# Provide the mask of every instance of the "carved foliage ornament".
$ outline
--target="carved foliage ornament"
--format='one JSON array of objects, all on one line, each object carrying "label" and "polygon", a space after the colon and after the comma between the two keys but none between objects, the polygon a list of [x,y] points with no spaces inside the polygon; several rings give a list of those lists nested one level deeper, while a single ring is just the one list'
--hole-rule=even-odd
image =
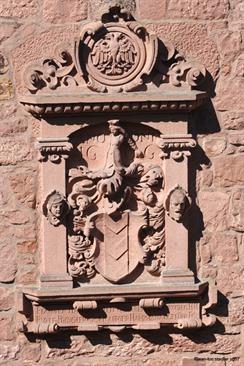
[{"label": "carved foliage ornament", "polygon": [[149,85],[156,90],[161,85],[169,85],[174,88],[182,86],[188,89],[197,85],[204,79],[206,73],[205,69],[201,64],[186,61],[182,55],[175,51],[174,47],[161,41],[154,35],[150,35],[144,27],[123,13],[121,4],[110,7],[110,16],[105,23],[98,21],[84,26],[78,39],[72,44],[60,45],[54,52],[54,57],[46,58],[38,65],[29,65],[24,72],[24,83],[31,92],[35,93],[40,90],[59,90],[67,87],[77,92],[81,89],[88,88],[93,91],[102,93],[107,92],[125,92],[141,90]]}]

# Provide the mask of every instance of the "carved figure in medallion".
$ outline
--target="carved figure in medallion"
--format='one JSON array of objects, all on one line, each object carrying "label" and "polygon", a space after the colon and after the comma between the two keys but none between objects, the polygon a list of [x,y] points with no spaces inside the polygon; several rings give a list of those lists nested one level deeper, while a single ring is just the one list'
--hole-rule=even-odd
[{"label": "carved figure in medallion", "polygon": [[189,196],[185,190],[182,187],[178,186],[169,192],[166,198],[165,203],[166,210],[169,216],[174,220],[179,223],[183,221],[184,216],[186,212],[189,208],[191,204],[191,200]]},{"label": "carved figure in medallion", "polygon": [[62,194],[57,191],[53,190],[47,197],[43,205],[43,213],[47,218],[50,224],[54,226],[59,226],[63,221],[69,210],[69,207],[65,198]]}]

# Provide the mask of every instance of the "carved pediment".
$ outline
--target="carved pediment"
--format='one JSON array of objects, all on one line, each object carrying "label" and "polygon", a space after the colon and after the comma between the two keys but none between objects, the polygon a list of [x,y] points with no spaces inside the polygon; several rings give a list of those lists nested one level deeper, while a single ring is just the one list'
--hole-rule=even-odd
[{"label": "carved pediment", "polygon": [[[20,98],[25,105],[30,107],[29,111],[37,114],[60,113],[101,112],[106,103],[106,110],[119,111],[124,102],[135,103],[128,106],[129,111],[161,111],[173,109],[191,110],[201,103],[206,94],[192,90],[201,83],[205,76],[206,71],[203,65],[185,60],[183,56],[170,44],[158,39],[156,35],[148,33],[146,28],[133,19],[129,12],[124,12],[121,5],[110,6],[107,14],[102,14],[103,21],[99,21],[86,24],[81,30],[79,37],[74,38],[73,43],[57,45],[53,57],[44,57],[35,65],[31,64],[27,66],[23,73],[23,84],[29,91],[29,95]],[[122,95],[117,109],[113,102],[114,92]],[[93,98],[98,94],[103,95],[98,100]],[[170,98],[165,96],[169,90],[172,94]],[[145,105],[145,101],[150,101],[149,105]],[[144,108],[141,107],[144,101]],[[186,104],[181,103],[184,100]]]}]

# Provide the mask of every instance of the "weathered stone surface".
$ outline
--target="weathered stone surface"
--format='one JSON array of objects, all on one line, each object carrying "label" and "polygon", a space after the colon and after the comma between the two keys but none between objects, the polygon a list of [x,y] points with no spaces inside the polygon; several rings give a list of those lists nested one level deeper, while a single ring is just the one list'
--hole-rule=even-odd
[{"label": "weathered stone surface", "polygon": [[204,224],[207,229],[211,231],[221,231],[227,229],[227,215],[229,204],[230,198],[228,194],[221,192],[205,192],[203,191],[199,193],[199,206],[203,214],[203,218]]},{"label": "weathered stone surface", "polygon": [[12,360],[12,362],[16,359],[20,349],[19,350],[19,345],[9,344],[0,344],[0,362],[7,361],[8,361],[9,366],[10,365],[9,361]]},{"label": "weathered stone surface", "polygon": [[226,146],[226,140],[224,136],[222,137],[209,137],[205,139],[204,144],[204,149],[207,155],[210,156],[210,157],[219,155],[225,150]]},{"label": "weathered stone surface", "polygon": [[239,155],[235,156],[225,156],[218,158],[214,159],[213,163],[214,175],[214,183],[216,186],[225,187],[229,187],[234,185],[235,184],[243,184],[244,180],[244,172],[243,155]]},{"label": "weathered stone surface", "polygon": [[36,343],[32,342],[33,343],[28,342],[28,340],[24,337],[20,337],[18,341],[20,349],[20,357],[23,361],[24,362],[28,363],[33,362],[31,363],[36,363],[40,360],[41,356],[41,346],[40,342],[37,341]]},{"label": "weathered stone surface", "polygon": [[18,242],[17,245],[17,253],[20,254],[33,254],[35,253],[37,248],[37,244],[36,240],[30,240],[32,241],[28,241]]},{"label": "weathered stone surface", "polygon": [[13,291],[5,287],[0,287],[0,311],[5,311],[10,310],[13,306],[14,302],[14,298]]},{"label": "weathered stone surface", "polygon": [[211,187],[213,182],[213,173],[211,169],[203,169],[201,173],[201,186],[204,187]]},{"label": "weathered stone surface", "polygon": [[217,75],[219,68],[219,56],[216,45],[207,35],[207,27],[202,24],[176,23],[167,23],[163,24],[151,24],[147,27],[160,36],[164,40],[172,43],[177,49],[191,60],[198,61],[205,65],[205,66],[210,73],[213,78]]},{"label": "weathered stone surface", "polygon": [[233,292],[235,291],[239,291],[244,285],[244,271],[243,266],[237,263],[230,266],[231,265],[223,265],[219,267],[218,271],[217,280],[217,284],[218,288],[223,294],[228,296],[229,295]]},{"label": "weathered stone surface", "polygon": [[225,112],[221,113],[221,118],[220,120],[221,124],[225,129],[230,130],[240,130],[244,128],[244,113],[242,112],[237,112],[231,111],[229,112]]},{"label": "weathered stone surface", "polygon": [[30,152],[30,147],[27,141],[22,138],[11,138],[9,137],[3,138],[4,137],[0,138],[0,165],[13,165],[19,162],[23,161],[30,160],[31,157]]},{"label": "weathered stone surface", "polygon": [[1,328],[0,335],[0,341],[10,341],[14,339],[15,335],[15,325],[13,316],[10,314],[6,314],[0,313],[0,330]]},{"label": "weathered stone surface", "polygon": [[235,230],[238,231],[244,231],[244,189],[236,189],[233,193],[231,197],[230,212],[230,221],[229,226]]},{"label": "weathered stone surface", "polygon": [[23,203],[28,207],[33,208],[35,207],[36,197],[36,172],[32,170],[28,170],[30,171],[23,172],[22,174],[17,174],[10,177],[10,181],[11,187],[18,200],[22,203]]},{"label": "weathered stone surface", "polygon": [[221,75],[226,75],[230,74],[233,69],[232,75],[233,74],[234,76],[234,69],[233,68],[237,60],[241,50],[242,44],[241,32],[231,32],[227,30],[220,33],[216,36],[216,41],[218,44],[220,52],[220,67],[221,65],[220,71]]},{"label": "weathered stone surface", "polygon": [[27,264],[24,266],[20,267],[18,271],[16,281],[17,279],[18,284],[26,285],[35,284],[37,280],[37,270],[36,265],[32,264]]},{"label": "weathered stone surface", "polygon": [[0,282],[6,283],[11,282],[14,280],[16,273],[17,269],[16,262],[15,248],[13,242],[10,241],[6,239],[5,241],[1,241],[0,244],[0,249],[1,253],[0,260]]},{"label": "weathered stone surface", "polygon": [[152,7],[152,4],[147,0],[139,0],[139,16],[143,19],[161,20],[162,19],[165,17],[166,13],[166,1],[164,0],[154,0],[154,3]]},{"label": "weathered stone surface", "polygon": [[229,315],[226,321],[229,324],[234,325],[232,326],[244,324],[244,297],[238,297],[236,298],[231,298],[229,304],[228,308],[229,314],[227,315]]},{"label": "weathered stone surface", "polygon": [[236,235],[218,232],[214,234],[212,239],[211,242],[211,252],[214,259],[224,264],[227,263],[231,263],[235,262],[239,259],[238,250],[238,246],[237,239]]},{"label": "weathered stone surface", "polygon": [[229,143],[233,145],[244,145],[244,133],[238,132],[233,133],[229,134]]},{"label": "weathered stone surface", "polygon": [[78,22],[87,18],[87,0],[75,0],[71,1],[61,0],[54,0],[51,2],[48,0],[43,0],[43,17],[46,21],[54,23],[67,23]]},{"label": "weathered stone surface", "polygon": [[200,250],[200,254],[201,264],[204,265],[210,262],[212,258],[211,252],[210,245],[211,236],[209,234],[205,234],[201,239],[199,243]]},{"label": "weathered stone surface", "polygon": [[132,13],[130,14],[135,14],[136,8],[136,0],[88,0],[89,4],[89,15],[90,19],[95,20],[101,20],[101,15],[107,13],[108,9],[109,6],[113,6],[117,4],[122,6],[126,11]]},{"label": "weathered stone surface", "polygon": [[6,1],[0,3],[0,16],[7,17],[29,18],[28,17],[38,14],[39,6],[38,0],[6,0]]},{"label": "weathered stone surface", "polygon": [[6,23],[8,22],[0,24],[0,44],[10,38],[19,27],[19,24],[15,22]]},{"label": "weathered stone surface", "polygon": [[204,0],[200,2],[196,2],[195,0],[169,0],[167,8],[167,16],[174,18],[186,18],[208,20],[215,19],[215,20],[227,17],[229,8],[229,2],[226,0],[215,0],[207,1],[209,0]]}]

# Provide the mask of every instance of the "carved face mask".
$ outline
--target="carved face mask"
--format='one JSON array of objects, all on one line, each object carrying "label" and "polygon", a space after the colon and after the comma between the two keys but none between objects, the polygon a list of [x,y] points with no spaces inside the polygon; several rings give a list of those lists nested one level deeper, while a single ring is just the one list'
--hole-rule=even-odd
[{"label": "carved face mask", "polygon": [[64,207],[62,200],[61,202],[57,202],[52,204],[50,208],[50,211],[52,215],[58,218],[61,217],[62,213],[63,213]]},{"label": "carved face mask", "polygon": [[182,220],[185,210],[186,206],[186,197],[184,193],[178,190],[173,192],[170,198],[169,213],[171,218],[176,221],[179,222]]}]

